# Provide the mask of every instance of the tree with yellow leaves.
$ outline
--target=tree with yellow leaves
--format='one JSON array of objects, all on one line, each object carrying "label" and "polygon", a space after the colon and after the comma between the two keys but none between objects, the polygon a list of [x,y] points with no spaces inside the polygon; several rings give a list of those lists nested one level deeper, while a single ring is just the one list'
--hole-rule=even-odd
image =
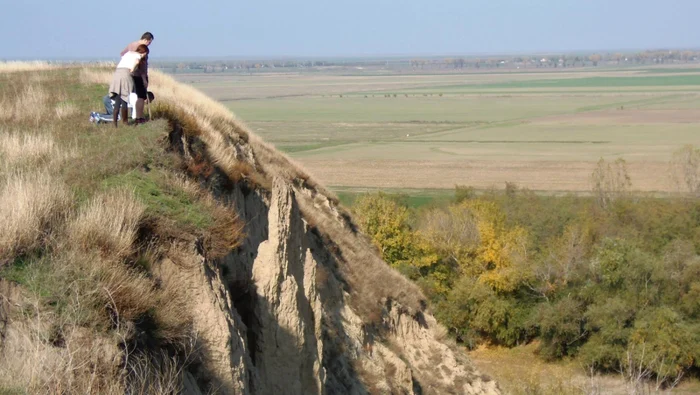
[{"label": "tree with yellow leaves", "polygon": [[383,259],[392,266],[397,267],[408,265],[418,269],[427,268],[438,262],[437,254],[432,251],[429,244],[417,237],[409,225],[409,213],[408,208],[399,204],[388,196],[382,193],[360,196],[353,206],[355,217],[363,231],[370,237],[374,244],[380,251]]}]

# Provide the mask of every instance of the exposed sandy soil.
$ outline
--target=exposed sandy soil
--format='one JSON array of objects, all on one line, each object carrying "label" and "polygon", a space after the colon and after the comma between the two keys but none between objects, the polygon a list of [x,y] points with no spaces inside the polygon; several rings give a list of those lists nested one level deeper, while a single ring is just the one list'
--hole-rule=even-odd
[{"label": "exposed sandy soil", "polygon": [[[334,186],[385,188],[400,188],[451,189],[458,185],[466,185],[478,188],[502,188],[507,181],[533,190],[552,191],[568,191],[581,192],[590,191],[590,176],[595,167],[595,162],[519,161],[504,162],[482,161],[452,161],[448,162],[432,161],[382,161],[320,160],[304,159],[299,162],[324,185]],[[630,162],[627,167],[635,190],[644,191],[675,191],[675,187],[669,180],[667,163],[659,162]]]}]

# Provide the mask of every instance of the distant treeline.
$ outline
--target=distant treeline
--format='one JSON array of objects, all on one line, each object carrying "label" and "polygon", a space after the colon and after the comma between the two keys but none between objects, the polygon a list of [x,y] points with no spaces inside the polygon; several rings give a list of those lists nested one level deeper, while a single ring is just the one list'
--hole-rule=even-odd
[{"label": "distant treeline", "polygon": [[539,340],[539,354],[546,359],[575,358],[594,371],[622,373],[632,384],[651,383],[658,388],[673,387],[687,374],[696,375],[700,366],[700,165],[700,150],[691,147],[677,151],[670,166],[686,194],[664,198],[634,195],[630,191],[632,184],[622,159],[611,163],[601,160],[591,176],[592,196],[543,196],[507,183],[505,191],[488,191],[479,195],[469,187],[456,187],[454,201],[449,204],[415,210],[404,204],[401,197],[379,194],[363,195],[352,204],[356,220],[373,241],[387,262],[418,283],[432,301],[436,316],[457,340],[470,347],[486,344],[513,346]]},{"label": "distant treeline", "polygon": [[474,69],[552,68],[587,67],[629,65],[684,64],[700,62],[700,51],[688,50],[651,50],[638,52],[626,52],[530,55],[504,56],[433,57],[427,58],[348,59],[311,60],[307,59],[287,60],[262,59],[258,60],[160,61],[153,62],[157,67],[174,73],[183,72],[203,72],[208,73],[240,71],[250,71],[269,69],[311,69],[334,68],[375,68],[427,70]]}]

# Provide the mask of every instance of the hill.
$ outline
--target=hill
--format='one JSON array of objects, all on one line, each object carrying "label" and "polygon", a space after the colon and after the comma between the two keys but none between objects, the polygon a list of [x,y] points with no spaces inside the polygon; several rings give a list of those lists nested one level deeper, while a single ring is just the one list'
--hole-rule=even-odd
[{"label": "hill", "polygon": [[86,115],[96,108],[111,76],[111,69],[0,66],[0,217],[6,219],[0,237],[0,393],[291,393],[499,393],[496,383],[476,371],[460,350],[450,344],[430,313],[420,289],[389,267],[334,197],[299,166],[250,132],[232,113],[199,92],[157,72],[152,75],[151,88],[158,98],[152,109],[155,120],[139,127],[88,124]]}]

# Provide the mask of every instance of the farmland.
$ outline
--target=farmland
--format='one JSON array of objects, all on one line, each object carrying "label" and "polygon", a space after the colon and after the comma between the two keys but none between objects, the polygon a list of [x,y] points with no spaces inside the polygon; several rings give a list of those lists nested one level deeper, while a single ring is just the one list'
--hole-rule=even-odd
[{"label": "farmland", "polygon": [[368,71],[342,75],[330,73],[178,74],[178,79],[191,84],[223,103],[259,135],[301,163],[322,182],[337,191],[384,190],[448,190],[457,185],[469,185],[479,189],[502,188],[507,181],[537,191],[558,192],[565,191],[584,192],[590,190],[589,177],[597,161],[624,158],[627,162],[633,190],[659,192],[674,191],[668,176],[668,164],[674,151],[687,144],[700,144],[700,68],[610,68],[606,69],[488,72],[453,74],[386,74]]}]

